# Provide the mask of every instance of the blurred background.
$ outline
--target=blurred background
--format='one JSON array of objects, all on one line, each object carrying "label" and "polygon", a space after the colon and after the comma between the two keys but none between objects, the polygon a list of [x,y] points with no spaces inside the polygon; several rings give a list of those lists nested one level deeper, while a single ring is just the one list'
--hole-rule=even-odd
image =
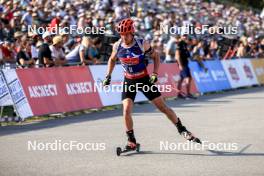
[{"label": "blurred background", "polygon": [[[212,1],[190,0],[181,1],[179,0],[133,0],[129,1],[109,0],[36,0],[0,0],[0,63],[2,68],[11,67],[27,68],[30,67],[46,67],[76,65],[105,64],[111,52],[113,43],[119,39],[115,26],[120,19],[130,17],[134,20],[137,35],[151,42],[153,46],[161,56],[161,62],[175,62],[173,55],[178,36],[175,36],[161,32],[160,25],[171,27],[176,25],[181,26],[190,24],[198,28],[203,25],[216,26],[235,26],[239,29],[237,35],[213,35],[206,33],[202,35],[187,35],[186,41],[190,55],[190,59],[196,60],[219,59],[252,58],[259,58],[264,57],[264,0],[259,0],[251,1],[247,0],[219,1],[221,0]],[[43,34],[28,31],[28,25],[37,27],[52,27],[56,26],[61,27],[75,25],[79,28],[92,27],[105,27],[105,34],[98,34],[82,35],[75,33],[69,35],[63,32],[58,35],[52,35],[47,32]]]}]

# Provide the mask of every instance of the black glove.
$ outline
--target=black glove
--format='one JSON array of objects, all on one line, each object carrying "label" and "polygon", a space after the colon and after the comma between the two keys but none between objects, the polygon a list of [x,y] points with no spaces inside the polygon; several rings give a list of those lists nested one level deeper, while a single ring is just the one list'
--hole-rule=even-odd
[{"label": "black glove", "polygon": [[156,76],[159,76],[155,73],[152,73],[152,74],[150,78],[149,82],[152,84],[156,83],[158,81],[158,77]]},{"label": "black glove", "polygon": [[106,76],[106,77],[103,81],[103,86],[111,85],[110,84],[111,80],[111,76],[110,75]]}]

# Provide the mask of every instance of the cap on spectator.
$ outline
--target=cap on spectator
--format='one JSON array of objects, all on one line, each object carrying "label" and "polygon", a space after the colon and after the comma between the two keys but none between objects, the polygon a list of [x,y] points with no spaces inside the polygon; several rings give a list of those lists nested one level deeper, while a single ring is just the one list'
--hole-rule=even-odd
[{"label": "cap on spectator", "polygon": [[38,48],[44,43],[42,41],[38,41],[36,45],[37,49]]},{"label": "cap on spectator", "polygon": [[18,17],[21,16],[21,13],[18,11],[13,14],[14,17]]},{"label": "cap on spectator", "polygon": [[14,4],[20,3],[20,0],[14,0],[13,3]]},{"label": "cap on spectator", "polygon": [[42,35],[42,39],[46,39],[44,38],[48,37],[52,35],[49,31],[47,31]]},{"label": "cap on spectator", "polygon": [[23,33],[19,31],[18,31],[14,33],[14,38],[18,38],[24,35],[23,34]]},{"label": "cap on spectator", "polygon": [[53,39],[53,45],[55,45],[63,41],[62,36],[58,35],[60,36],[55,36]]},{"label": "cap on spectator", "polygon": [[46,13],[53,12],[48,8],[44,8],[44,12],[48,12]]},{"label": "cap on spectator", "polygon": [[88,12],[85,12],[87,18],[91,18],[92,16],[91,12],[87,11]]},{"label": "cap on spectator", "polygon": [[26,10],[29,11],[33,11],[32,7],[29,6],[29,8],[28,6]]},{"label": "cap on spectator", "polygon": [[254,41],[252,37],[249,37],[247,40],[247,42],[251,44],[255,42]]},{"label": "cap on spectator", "polygon": [[39,8],[40,7],[34,7],[33,10],[33,12],[37,12]]},{"label": "cap on spectator", "polygon": [[68,16],[67,14],[66,17],[65,15],[63,19],[65,20],[69,20],[70,18],[69,14]]},{"label": "cap on spectator", "polygon": [[61,17],[62,16],[60,12],[58,12],[57,14],[56,12],[56,17]]},{"label": "cap on spectator", "polygon": [[85,13],[83,12],[79,14],[78,17],[79,18],[83,17],[84,15],[85,17]]},{"label": "cap on spectator", "polygon": [[71,9],[71,4],[69,3],[67,3],[65,7],[66,11],[67,10]]},{"label": "cap on spectator", "polygon": [[32,16],[33,17],[35,17],[39,15],[37,13],[33,13]]},{"label": "cap on spectator", "polygon": [[74,10],[70,10],[69,13],[69,15],[74,15],[75,13],[75,11]]}]

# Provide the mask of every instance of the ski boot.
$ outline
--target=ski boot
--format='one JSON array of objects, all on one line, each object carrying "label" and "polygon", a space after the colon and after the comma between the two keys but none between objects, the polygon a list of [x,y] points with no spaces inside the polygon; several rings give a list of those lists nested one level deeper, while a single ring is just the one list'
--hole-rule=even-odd
[{"label": "ski boot", "polygon": [[140,150],[140,144],[138,143],[136,143],[136,139],[135,139],[133,130],[129,130],[131,131],[127,131],[128,141],[127,145],[122,149],[121,147],[117,147],[116,150],[117,157],[118,156],[122,155],[120,154],[122,153],[126,153],[132,151],[134,151],[139,152]]},{"label": "ski boot", "polygon": [[185,126],[183,126],[180,119],[178,117],[178,121],[175,125],[177,128],[180,135],[182,136],[186,139],[190,141],[195,142],[197,143],[202,144],[201,140],[193,135],[191,132],[187,130]]}]

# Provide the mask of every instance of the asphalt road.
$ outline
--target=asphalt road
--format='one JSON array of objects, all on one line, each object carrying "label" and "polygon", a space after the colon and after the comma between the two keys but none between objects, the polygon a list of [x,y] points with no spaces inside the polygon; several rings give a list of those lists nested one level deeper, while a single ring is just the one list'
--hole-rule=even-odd
[{"label": "asphalt road", "polygon": [[[120,109],[109,111],[93,113],[81,116],[45,121],[40,123],[18,126],[0,127],[0,176],[8,176],[19,175],[23,176],[74,175],[101,176],[173,176],[221,176],[226,175],[233,176],[237,175],[244,176],[264,176],[264,171],[264,87],[232,91],[218,94],[203,96],[196,100],[171,100],[166,102],[178,113],[183,123],[194,133],[201,138],[204,143],[201,147],[186,142],[182,137],[177,134],[176,129],[161,113],[150,104],[136,105],[134,111],[135,133],[138,141],[141,145],[141,153],[131,152],[118,157],[115,152],[117,146],[124,146],[126,138]],[[68,149],[72,142],[72,150]]]}]

